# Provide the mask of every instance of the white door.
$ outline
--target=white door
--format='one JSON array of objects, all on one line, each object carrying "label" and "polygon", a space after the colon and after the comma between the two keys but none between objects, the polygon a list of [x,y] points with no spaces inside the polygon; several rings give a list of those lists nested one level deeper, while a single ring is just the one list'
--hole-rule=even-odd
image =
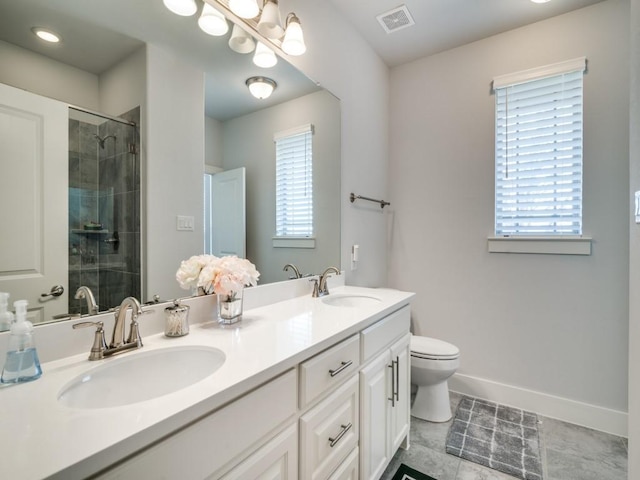
[{"label": "white door", "polygon": [[[35,323],[51,320],[51,316],[68,311],[68,210],[68,105],[0,83],[0,291],[10,292],[10,304],[19,299],[26,299],[29,303],[29,319]],[[56,284],[65,288],[61,296],[40,296],[49,293]]]},{"label": "white door", "polygon": [[235,255],[241,258],[245,258],[246,254],[245,173],[245,167],[222,172],[212,176],[211,185],[211,253],[216,256]]}]

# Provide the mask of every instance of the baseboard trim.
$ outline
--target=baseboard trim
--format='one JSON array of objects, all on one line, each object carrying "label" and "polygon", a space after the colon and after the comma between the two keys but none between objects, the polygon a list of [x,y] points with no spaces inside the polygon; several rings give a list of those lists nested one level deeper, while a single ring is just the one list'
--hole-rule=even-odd
[{"label": "baseboard trim", "polygon": [[456,373],[449,380],[448,384],[451,391],[472,396],[534,412],[538,414],[612,434],[624,437],[628,437],[628,417],[627,413],[530,390],[485,379]]}]

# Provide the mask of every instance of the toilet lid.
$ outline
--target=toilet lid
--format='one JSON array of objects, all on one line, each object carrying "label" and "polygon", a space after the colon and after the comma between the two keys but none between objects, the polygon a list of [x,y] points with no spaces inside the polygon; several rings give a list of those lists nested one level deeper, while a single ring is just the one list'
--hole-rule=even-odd
[{"label": "toilet lid", "polygon": [[459,349],[455,346],[449,343],[434,338],[412,335],[411,340],[411,355],[416,357],[430,359],[454,359],[459,357]]}]

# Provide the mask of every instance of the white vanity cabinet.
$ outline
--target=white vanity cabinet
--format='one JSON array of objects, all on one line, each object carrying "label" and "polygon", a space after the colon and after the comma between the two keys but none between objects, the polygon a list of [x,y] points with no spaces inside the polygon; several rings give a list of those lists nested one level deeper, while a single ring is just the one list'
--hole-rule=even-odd
[{"label": "white vanity cabinet", "polygon": [[362,332],[362,350],[364,367],[360,373],[361,409],[360,479],[379,479],[398,447],[405,441],[407,447],[410,422],[410,360],[409,307],[407,306],[393,313]]},{"label": "white vanity cabinet", "polygon": [[[297,469],[297,440],[291,429],[281,430],[283,425],[292,425],[295,432],[296,399],[297,382],[296,369],[292,369],[178,432],[96,477],[100,479],[136,479],[151,478],[161,480],[217,479],[229,470],[229,465],[238,464],[237,470],[227,473],[229,479],[259,479],[296,478],[291,476],[278,476],[277,472],[294,473]],[[269,472],[276,472],[274,475],[265,475]]]},{"label": "white vanity cabinet", "polygon": [[256,480],[345,480],[378,479],[403,441],[408,442],[410,397],[409,305],[406,305],[362,330],[305,359],[287,371],[96,477],[102,479],[126,479],[149,478],[159,479]]}]

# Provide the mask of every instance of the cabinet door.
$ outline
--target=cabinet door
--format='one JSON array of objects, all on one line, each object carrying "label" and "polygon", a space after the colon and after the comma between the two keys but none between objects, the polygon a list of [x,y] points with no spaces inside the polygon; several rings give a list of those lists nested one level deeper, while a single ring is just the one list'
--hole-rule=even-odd
[{"label": "cabinet door", "polygon": [[390,356],[389,350],[385,350],[360,372],[360,388],[362,400],[361,415],[361,452],[360,467],[362,480],[378,479],[384,471],[390,459],[388,441],[389,410],[391,393]]},{"label": "cabinet door", "polygon": [[395,343],[391,348],[391,361],[395,370],[392,381],[396,381],[392,391],[395,397],[395,401],[390,413],[390,429],[389,436],[391,449],[388,455],[393,456],[404,440],[407,439],[405,447],[408,447],[408,438],[410,423],[410,334],[407,334],[404,338]]},{"label": "cabinet door", "polygon": [[359,449],[356,447],[336,470],[331,475],[328,480],[359,480],[358,467]]},{"label": "cabinet door", "polygon": [[[298,441],[297,428],[295,423],[275,437],[228,473],[220,480],[295,480],[297,476],[297,445]],[[208,477],[212,479],[217,477]]]}]

